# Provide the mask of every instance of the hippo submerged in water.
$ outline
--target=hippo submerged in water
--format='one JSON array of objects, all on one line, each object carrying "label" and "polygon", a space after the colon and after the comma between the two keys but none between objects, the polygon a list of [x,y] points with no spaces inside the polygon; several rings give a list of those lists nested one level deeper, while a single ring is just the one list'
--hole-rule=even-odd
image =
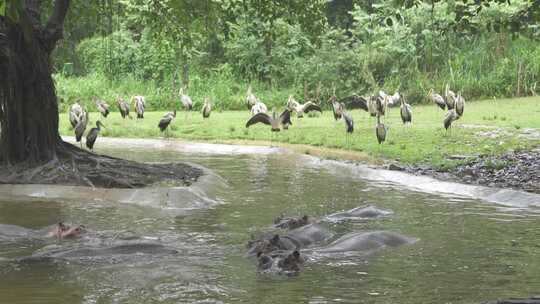
[{"label": "hippo submerged in water", "polygon": [[297,218],[293,217],[284,218],[283,216],[276,219],[273,228],[281,228],[287,232],[270,232],[248,242],[248,256],[257,256],[257,269],[262,272],[274,270],[279,273],[292,273],[300,271],[305,259],[303,255],[307,254],[330,255],[344,253],[350,253],[371,254],[388,247],[395,247],[416,242],[417,239],[405,236],[398,233],[386,231],[375,231],[353,232],[345,235],[328,244],[324,244],[333,237],[333,233],[319,222],[325,221],[336,223],[346,220],[358,220],[381,218],[394,214],[391,210],[381,209],[371,205],[328,215],[317,222],[305,215]]},{"label": "hippo submerged in water", "polygon": [[286,217],[282,216],[275,218],[273,228],[279,228],[288,230],[292,230],[306,225],[322,221],[325,221],[333,223],[337,223],[348,220],[365,220],[382,218],[387,217],[393,214],[393,211],[376,207],[372,205],[366,205],[368,206],[357,207],[350,210],[334,213],[324,217],[319,220],[318,221],[305,215],[298,217]]},{"label": "hippo submerged in water", "polygon": [[69,238],[75,238],[79,237],[86,232],[85,226],[81,225],[71,225],[60,222],[51,227],[35,230],[13,225],[0,224],[0,240],[34,239],[55,238],[59,240]]}]

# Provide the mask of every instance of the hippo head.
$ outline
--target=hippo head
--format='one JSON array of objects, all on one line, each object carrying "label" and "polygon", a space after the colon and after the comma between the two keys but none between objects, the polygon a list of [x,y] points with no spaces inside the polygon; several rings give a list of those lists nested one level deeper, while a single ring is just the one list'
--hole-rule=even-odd
[{"label": "hippo head", "polygon": [[257,256],[258,263],[257,268],[260,272],[261,271],[267,270],[271,268],[273,264],[273,258],[261,252],[259,252],[258,251]]},{"label": "hippo head", "polygon": [[76,238],[78,237],[86,231],[84,225],[79,225],[72,227],[68,227],[68,229],[64,230],[61,235],[61,238]]},{"label": "hippo head", "polygon": [[280,267],[282,271],[289,272],[299,272],[302,268],[304,263],[304,259],[303,258],[298,250],[294,250],[294,251],[278,262],[278,266]]},{"label": "hippo head", "polygon": [[262,239],[250,241],[247,245],[251,247],[248,253],[248,254],[252,255],[262,253],[264,254],[269,253],[273,251],[281,249],[281,240],[279,235],[275,234],[271,239]]},{"label": "hippo head", "polygon": [[61,222],[60,222],[57,224],[49,231],[48,236],[52,237],[61,238],[62,238],[62,234],[66,231],[69,230],[69,226]]}]

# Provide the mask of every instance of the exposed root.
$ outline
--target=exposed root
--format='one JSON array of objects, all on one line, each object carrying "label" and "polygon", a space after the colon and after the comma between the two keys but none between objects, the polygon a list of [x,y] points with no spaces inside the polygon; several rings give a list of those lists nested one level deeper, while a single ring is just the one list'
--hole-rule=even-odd
[{"label": "exposed root", "polygon": [[175,183],[179,185],[189,185],[203,174],[200,169],[182,163],[168,164],[147,164],[95,154],[78,148],[70,144],[61,142],[56,159],[40,165],[31,167],[25,164],[20,164],[9,166],[0,166],[0,183],[19,184],[52,184],[73,185],[108,188],[139,188],[166,181]]}]

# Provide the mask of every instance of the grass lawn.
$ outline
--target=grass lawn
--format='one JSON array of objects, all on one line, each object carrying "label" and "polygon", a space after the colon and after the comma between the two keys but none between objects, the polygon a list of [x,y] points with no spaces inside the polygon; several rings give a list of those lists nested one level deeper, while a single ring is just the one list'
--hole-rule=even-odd
[{"label": "grass lawn", "polygon": [[[345,125],[343,121],[334,122],[331,110],[326,111],[318,117],[305,117],[300,120],[293,116],[293,125],[286,131],[279,132],[273,139],[277,142],[349,150],[363,154],[371,159],[395,159],[404,163],[433,165],[439,169],[456,165],[459,161],[447,159],[450,155],[493,154],[501,153],[511,149],[526,148],[540,143],[540,137],[528,138],[520,136],[527,128],[540,129],[540,97],[528,97],[530,98],[486,100],[466,103],[464,117],[454,123],[451,132],[446,132],[441,124],[446,113],[434,105],[422,105],[413,107],[413,126],[402,126],[398,107],[389,109],[385,123],[388,128],[386,142],[382,145],[378,145],[375,135],[375,120],[363,111],[357,110],[351,111],[356,126],[354,132],[347,142],[346,138]],[[180,111],[169,127],[171,137],[189,140],[201,140],[217,142],[269,141],[271,137],[270,126],[259,124],[246,129],[245,124],[251,114],[247,111],[212,112],[209,119],[203,120],[201,113],[193,112],[187,115]],[[102,130],[101,136],[141,138],[154,138],[163,137],[156,125],[164,112],[146,112],[144,120],[130,119],[123,120],[115,107],[114,111],[104,120],[99,113],[90,113],[89,130],[98,118],[108,127]],[[67,113],[61,113],[60,118],[60,134],[65,135],[73,135]]]}]

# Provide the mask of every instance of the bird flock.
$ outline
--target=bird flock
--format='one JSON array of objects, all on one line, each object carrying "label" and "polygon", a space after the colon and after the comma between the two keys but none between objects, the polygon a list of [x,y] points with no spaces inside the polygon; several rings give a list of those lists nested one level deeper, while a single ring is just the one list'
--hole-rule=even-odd
[{"label": "bird flock", "polygon": [[[389,112],[389,108],[400,106],[400,115],[404,125],[411,126],[413,113],[412,106],[408,104],[404,96],[397,91],[391,95],[381,91],[370,96],[363,96],[355,94],[338,99],[334,91],[327,102],[332,109],[335,123],[342,119],[345,125],[347,146],[349,142],[349,137],[354,131],[354,121],[350,112],[357,109],[368,113],[370,117],[375,117],[375,134],[378,144],[385,143],[388,128],[383,121]],[[320,86],[314,99],[308,100],[306,93],[303,102],[299,102],[291,94],[283,107],[281,114],[275,107],[270,114],[267,107],[254,93],[250,85],[246,91],[245,103],[251,115],[245,124],[246,128],[259,123],[270,125],[271,143],[275,132],[289,129],[293,124],[290,118],[295,114],[298,121],[310,112],[323,112],[319,99]],[[460,92],[455,93],[446,84],[443,95],[438,94],[432,88],[427,95],[428,99],[443,110],[447,111],[443,118],[443,126],[448,131],[453,123],[464,115],[465,100]],[[69,109],[69,120],[75,134],[75,139],[82,146],[82,140],[89,121],[89,113],[78,99]],[[143,119],[146,105],[145,96],[136,95],[131,98],[129,104],[124,98],[117,96],[116,101],[120,115],[124,119],[132,119],[129,106],[133,105],[137,119]],[[96,120],[96,127],[90,129],[86,135],[86,145],[88,149],[92,150],[102,127],[106,128],[102,121]],[[158,128],[168,136],[168,127],[176,117],[177,112],[175,108],[173,111],[165,113],[158,122]],[[193,100],[185,92],[185,88],[180,88],[177,98],[186,112],[186,117],[193,108]],[[105,101],[93,96],[93,101],[102,117],[106,119],[110,113],[110,105]],[[201,111],[203,119],[209,119],[212,109],[210,98],[204,97]]]}]

